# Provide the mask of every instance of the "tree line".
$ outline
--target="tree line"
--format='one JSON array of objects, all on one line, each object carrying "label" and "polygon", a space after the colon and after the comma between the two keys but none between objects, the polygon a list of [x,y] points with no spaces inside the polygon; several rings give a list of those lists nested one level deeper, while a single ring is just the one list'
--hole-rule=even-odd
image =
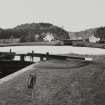
[{"label": "tree line", "polygon": [[23,24],[14,28],[10,29],[0,29],[0,39],[7,39],[11,37],[11,36],[15,38],[20,38],[21,43],[22,42],[35,41],[42,41],[43,35],[43,33],[52,33],[56,39],[61,40],[68,39],[69,37],[68,32],[65,30],[59,27],[53,25],[49,23],[32,23],[30,24]]}]

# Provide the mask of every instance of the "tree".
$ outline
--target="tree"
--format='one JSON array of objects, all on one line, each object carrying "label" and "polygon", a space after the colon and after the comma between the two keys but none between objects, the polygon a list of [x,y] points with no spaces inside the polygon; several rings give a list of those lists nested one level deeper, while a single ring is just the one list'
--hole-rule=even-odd
[{"label": "tree", "polygon": [[29,31],[27,35],[22,36],[20,41],[23,42],[34,42],[35,40],[35,33],[31,31]]},{"label": "tree", "polygon": [[12,34],[9,39],[10,39],[11,43],[12,41],[13,43],[14,37]]},{"label": "tree", "polygon": [[101,38],[101,40],[105,40],[105,27],[101,27],[97,29],[95,33],[95,36]]}]

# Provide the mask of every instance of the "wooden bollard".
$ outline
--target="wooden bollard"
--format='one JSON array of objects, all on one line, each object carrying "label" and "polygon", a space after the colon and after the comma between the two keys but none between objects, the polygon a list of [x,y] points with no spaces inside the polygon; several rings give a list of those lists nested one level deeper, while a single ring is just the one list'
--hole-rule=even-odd
[{"label": "wooden bollard", "polygon": [[33,89],[36,82],[36,76],[33,74],[29,74],[28,79],[28,87],[29,89]]},{"label": "wooden bollard", "polygon": [[32,57],[31,55],[32,59],[32,63],[33,61],[33,57],[34,51],[32,51]]},{"label": "wooden bollard", "polygon": [[28,87],[27,85],[28,89],[31,89],[31,94],[33,100],[34,94],[34,87],[36,83],[36,75],[32,74],[29,74],[28,79]]},{"label": "wooden bollard", "polygon": [[10,54],[12,52],[11,48],[10,50]]},{"label": "wooden bollard", "polygon": [[25,55],[23,53],[21,56],[20,54],[20,59],[21,61],[25,61]]},{"label": "wooden bollard", "polygon": [[46,52],[46,56],[47,54],[46,59],[47,60],[49,60],[49,54],[50,56],[49,52]]},{"label": "wooden bollard", "polygon": [[43,61],[43,57],[40,57],[40,61]]}]

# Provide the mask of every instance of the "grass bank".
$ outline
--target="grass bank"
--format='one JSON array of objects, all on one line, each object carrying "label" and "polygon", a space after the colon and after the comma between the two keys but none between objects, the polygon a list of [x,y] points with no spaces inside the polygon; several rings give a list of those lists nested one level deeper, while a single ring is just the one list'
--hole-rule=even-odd
[{"label": "grass bank", "polygon": [[[44,62],[40,62],[40,63],[34,65],[33,68],[29,68],[30,70],[24,72],[10,80],[1,84],[0,87],[0,104],[3,105],[105,105],[105,99],[104,101],[105,91],[105,81],[104,83],[105,77],[105,62],[104,64],[105,59],[103,57],[102,61],[100,57],[100,63],[99,61],[95,62],[86,62],[79,60],[70,60],[66,61],[52,60]],[[35,86],[33,90],[33,98],[32,96],[31,91],[32,90],[27,88],[27,82],[28,76],[31,72],[32,73],[37,76]]]}]

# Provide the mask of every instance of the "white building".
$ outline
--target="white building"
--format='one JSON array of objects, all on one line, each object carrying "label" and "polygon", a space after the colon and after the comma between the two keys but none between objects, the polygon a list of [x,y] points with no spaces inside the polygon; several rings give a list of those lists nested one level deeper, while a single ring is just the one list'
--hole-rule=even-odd
[{"label": "white building", "polygon": [[100,41],[100,38],[97,38],[93,35],[89,37],[89,42],[91,43],[95,43]]},{"label": "white building", "polygon": [[47,33],[45,37],[42,39],[45,41],[49,41],[50,42],[54,40],[54,36],[50,33]]}]

